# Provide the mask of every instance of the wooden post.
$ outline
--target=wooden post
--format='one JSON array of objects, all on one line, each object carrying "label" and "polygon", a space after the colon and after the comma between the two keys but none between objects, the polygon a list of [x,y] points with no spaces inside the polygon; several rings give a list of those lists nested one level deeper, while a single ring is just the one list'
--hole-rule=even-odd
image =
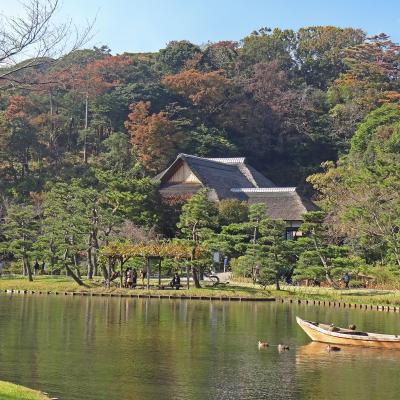
[{"label": "wooden post", "polygon": [[158,285],[160,289],[161,286],[161,257],[159,258],[158,271]]},{"label": "wooden post", "polygon": [[147,275],[147,288],[149,291],[150,287],[150,260],[147,256],[146,259]]}]

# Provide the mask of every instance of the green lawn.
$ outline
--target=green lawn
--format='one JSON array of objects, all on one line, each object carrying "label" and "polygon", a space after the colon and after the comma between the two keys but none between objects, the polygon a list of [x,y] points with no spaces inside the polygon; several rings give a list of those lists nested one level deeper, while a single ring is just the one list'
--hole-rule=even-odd
[{"label": "green lawn", "polygon": [[13,384],[8,382],[0,381],[0,399],[3,400],[49,400],[49,398],[43,394],[37,391],[23,387],[23,386]]},{"label": "green lawn", "polygon": [[340,302],[355,304],[395,306],[400,306],[400,290],[386,290],[364,289],[340,289],[308,287],[285,287],[286,295],[299,299],[312,300],[320,300]]},{"label": "green lawn", "polygon": [[[266,298],[273,297],[278,298],[335,301],[356,304],[400,306],[400,290],[375,290],[363,289],[337,290],[329,288],[303,287],[283,286],[281,291],[277,291],[271,286],[265,290],[256,285],[249,283],[232,281],[226,286],[211,287],[210,283],[204,282],[202,289],[197,289],[191,286],[189,290],[183,288],[177,291],[173,290],[159,290],[155,289],[149,290],[139,288],[132,290],[118,288],[116,285],[108,289],[103,287],[99,277],[91,281],[84,279],[85,286],[80,288],[71,278],[63,276],[35,276],[33,282],[29,282],[26,277],[18,276],[2,276],[0,280],[0,290],[24,290],[60,292],[85,292],[117,294],[146,294],[154,295],[163,294],[178,296],[230,297],[255,298]],[[158,281],[152,279],[151,284],[156,285]],[[163,284],[168,286],[168,280],[164,280]]]},{"label": "green lawn", "polygon": [[[4,276],[0,278],[0,291],[9,290],[13,289],[18,290],[48,291],[55,292],[88,292],[101,293],[124,294],[170,294],[176,296],[189,296],[230,297],[271,297],[271,291],[245,285],[232,283],[224,286],[211,287],[210,282],[203,282],[203,288],[199,289],[194,288],[192,282],[189,290],[186,289],[186,282],[182,281],[183,287],[179,290],[164,290],[152,289],[150,290],[138,288],[131,290],[118,288],[116,284],[109,289],[104,287],[101,283],[101,278],[97,277],[91,281],[83,279],[85,286],[79,286],[71,278],[63,276],[35,276],[33,282],[29,282],[26,277],[18,276]],[[155,286],[159,281],[156,280],[151,280],[150,284]],[[163,285],[168,286],[169,278],[162,282]]]}]

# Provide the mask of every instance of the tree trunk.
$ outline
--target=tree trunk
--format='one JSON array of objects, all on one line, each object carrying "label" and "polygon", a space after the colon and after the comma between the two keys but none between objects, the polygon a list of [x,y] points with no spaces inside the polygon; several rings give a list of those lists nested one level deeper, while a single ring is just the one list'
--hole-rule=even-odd
[{"label": "tree trunk", "polygon": [[110,276],[108,273],[106,266],[102,263],[101,268],[102,266],[102,272],[104,280],[107,282]]},{"label": "tree trunk", "polygon": [[[201,286],[198,278],[196,266],[192,265],[192,271],[194,283],[196,288],[201,288]],[[196,259],[195,258],[196,246],[194,246],[192,250],[191,258],[192,262]]]},{"label": "tree trunk", "polygon": [[95,253],[93,255],[93,261],[92,265],[93,263],[94,272],[94,276],[97,276],[98,274],[98,261],[96,251],[95,249]]},{"label": "tree trunk", "polygon": [[196,267],[192,267],[192,271],[194,283],[196,288],[201,288],[201,287],[198,276],[198,272]]},{"label": "tree trunk", "polygon": [[147,280],[147,290],[151,289],[150,288],[150,259],[148,258],[146,258],[146,268],[147,272],[146,270]]},{"label": "tree trunk", "polygon": [[86,93],[85,100],[85,122],[84,133],[83,152],[83,160],[86,165],[87,161],[87,138],[88,120],[88,93]]},{"label": "tree trunk", "polygon": [[[67,275],[72,277],[75,282],[80,286],[86,286],[80,278],[81,277],[77,276],[69,266],[67,262],[68,253],[68,249],[65,249],[63,256],[63,260]],[[73,258],[76,257],[75,255]],[[75,259],[74,262],[76,262]]]},{"label": "tree trunk", "polygon": [[94,271],[92,260],[92,249],[90,245],[90,243],[87,252],[87,277],[88,279],[92,279],[93,277],[93,269]]},{"label": "tree trunk", "polygon": [[162,262],[160,257],[158,267],[158,286],[161,287],[161,262]]},{"label": "tree trunk", "polygon": [[26,258],[24,258],[24,265],[25,263],[28,279],[28,280],[32,282],[33,281],[32,272],[30,267],[29,260]]},{"label": "tree trunk", "polygon": [[277,291],[281,290],[280,287],[279,277],[276,277],[275,284],[276,282],[276,290],[279,290]]},{"label": "tree trunk", "polygon": [[199,279],[200,281],[204,280],[204,268],[202,267],[200,267],[199,272]]},{"label": "tree trunk", "polygon": [[25,148],[24,154],[24,158],[22,162],[22,177],[26,177],[29,173],[29,148]]},{"label": "tree trunk", "polygon": [[326,271],[325,276],[327,281],[330,285],[332,287],[336,289],[338,288],[338,287],[334,281],[332,279],[330,275],[329,271]]},{"label": "tree trunk", "polygon": [[71,276],[76,283],[80,286],[85,286],[85,285],[82,280],[78,277],[68,265],[69,264],[65,263],[65,267],[67,271],[69,276]]},{"label": "tree trunk", "polygon": [[325,270],[325,276],[327,281],[330,285],[332,287],[336,289],[339,287],[332,281],[329,271],[329,266],[327,261],[324,257],[320,250],[319,246],[315,237],[316,236],[313,236],[313,240],[314,246],[323,265]]}]

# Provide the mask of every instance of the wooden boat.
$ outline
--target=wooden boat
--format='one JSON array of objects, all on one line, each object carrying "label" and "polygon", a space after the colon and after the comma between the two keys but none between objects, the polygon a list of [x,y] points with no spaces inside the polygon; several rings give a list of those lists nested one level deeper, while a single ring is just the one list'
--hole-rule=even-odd
[{"label": "wooden boat", "polygon": [[296,317],[297,322],[309,337],[314,341],[342,345],[362,346],[392,349],[400,349],[400,336],[365,332],[354,330],[335,327],[331,325],[323,324],[304,320],[298,317]]}]

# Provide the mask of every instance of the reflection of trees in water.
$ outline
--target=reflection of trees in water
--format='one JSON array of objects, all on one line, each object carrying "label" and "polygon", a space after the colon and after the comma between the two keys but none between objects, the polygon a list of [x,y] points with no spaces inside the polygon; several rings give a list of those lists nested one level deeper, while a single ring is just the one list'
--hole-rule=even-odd
[{"label": "reflection of trees in water", "polygon": [[[154,399],[222,399],[313,399],[330,399],[336,393],[345,393],[341,398],[347,399],[347,393],[361,393],[354,398],[370,398],[372,392],[378,399],[380,389],[389,393],[400,388],[394,377],[399,360],[388,357],[367,357],[360,353],[319,354],[310,347],[300,347],[299,344],[310,342],[294,321],[296,314],[311,319],[343,325],[354,321],[360,328],[386,326],[395,329],[397,316],[390,314],[296,306],[285,304],[171,300],[62,296],[12,296],[0,296],[0,366],[3,378],[47,391],[65,400],[80,398],[102,400],[114,398],[147,400]],[[289,344],[291,350],[281,354],[277,352],[277,343]],[[259,339],[268,341],[272,346],[258,351],[257,343]],[[376,383],[376,389],[369,390],[370,382]],[[379,369],[379,382],[376,373]]]}]

